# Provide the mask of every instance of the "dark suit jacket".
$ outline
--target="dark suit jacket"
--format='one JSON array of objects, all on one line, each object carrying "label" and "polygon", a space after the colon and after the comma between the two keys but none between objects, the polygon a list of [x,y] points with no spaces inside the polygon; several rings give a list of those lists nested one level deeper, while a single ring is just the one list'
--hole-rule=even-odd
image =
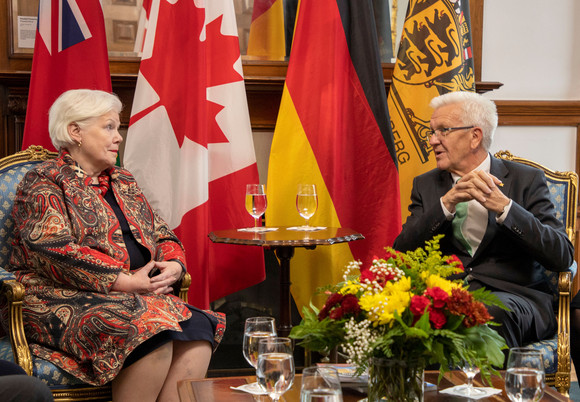
[{"label": "dark suit jacket", "polygon": [[555,328],[555,319],[548,287],[542,271],[544,267],[552,271],[564,271],[573,264],[573,247],[566,234],[564,226],[555,216],[555,210],[551,202],[544,174],[538,169],[521,164],[491,157],[491,173],[502,181],[504,186],[499,189],[514,202],[503,224],[496,223],[496,212],[489,212],[487,229],[480,245],[472,257],[453,236],[451,221],[446,219],[439,200],[452,186],[451,173],[436,169],[414,178],[410,209],[411,214],[394,243],[394,248],[401,251],[414,250],[438,234],[446,235],[441,241],[441,250],[445,255],[456,254],[463,263],[466,272],[460,276],[471,275],[474,280],[489,288],[517,294],[529,299],[537,309],[536,329],[538,334],[552,334]]}]

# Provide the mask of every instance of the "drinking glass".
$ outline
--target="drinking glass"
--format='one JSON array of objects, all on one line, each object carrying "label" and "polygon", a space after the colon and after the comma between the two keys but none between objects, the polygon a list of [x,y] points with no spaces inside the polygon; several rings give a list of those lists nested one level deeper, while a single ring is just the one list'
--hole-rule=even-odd
[{"label": "drinking glass", "polygon": [[259,340],[276,336],[275,318],[269,317],[252,317],[246,319],[245,324],[243,340],[243,353],[245,358],[252,367],[256,368],[257,364],[258,348]]},{"label": "drinking glass", "polygon": [[467,385],[459,386],[454,389],[454,393],[460,395],[468,397],[474,396],[479,396],[484,394],[486,392],[473,386],[473,379],[480,371],[479,367],[476,366],[465,360],[461,369],[467,377]]},{"label": "drinking glass", "polygon": [[543,397],[545,386],[545,376],[542,351],[530,348],[523,348],[517,347],[510,350],[508,358],[507,370],[505,382],[505,389],[510,401],[517,402],[539,401]]},{"label": "drinking glass", "polygon": [[272,401],[278,401],[281,395],[291,388],[294,379],[295,371],[292,346],[292,342],[290,338],[278,337],[260,339],[258,347],[258,360],[256,374],[259,384],[268,394]]},{"label": "drinking glass", "polygon": [[306,367],[302,373],[302,381],[300,402],[342,402],[342,395],[341,386],[336,368],[330,367]]},{"label": "drinking glass", "polygon": [[296,206],[299,213],[306,221],[306,225],[302,227],[304,230],[308,230],[310,228],[309,223],[309,219],[313,216],[317,209],[318,205],[318,200],[317,196],[316,187],[314,184],[299,184],[298,187],[296,199]]},{"label": "drinking glass", "polygon": [[252,231],[260,231],[260,226],[258,224],[258,219],[265,213],[267,206],[267,200],[266,196],[265,187],[263,184],[247,184],[246,186],[245,207],[249,214],[253,217],[255,221],[255,225]]}]

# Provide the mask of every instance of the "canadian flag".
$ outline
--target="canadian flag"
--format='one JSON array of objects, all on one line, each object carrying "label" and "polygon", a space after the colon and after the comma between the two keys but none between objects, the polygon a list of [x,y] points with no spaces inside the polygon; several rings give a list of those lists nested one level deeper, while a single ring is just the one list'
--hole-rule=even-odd
[{"label": "canadian flag", "polygon": [[244,83],[233,0],[152,0],[149,4],[146,32],[124,157],[124,166],[133,173],[152,205],[175,231],[185,246],[188,270],[192,277],[192,285],[189,292],[189,302],[200,308],[207,308],[210,302],[261,281],[265,278],[262,248],[211,243],[207,235],[214,230],[253,226],[253,220],[244,208],[245,184],[259,182]]}]

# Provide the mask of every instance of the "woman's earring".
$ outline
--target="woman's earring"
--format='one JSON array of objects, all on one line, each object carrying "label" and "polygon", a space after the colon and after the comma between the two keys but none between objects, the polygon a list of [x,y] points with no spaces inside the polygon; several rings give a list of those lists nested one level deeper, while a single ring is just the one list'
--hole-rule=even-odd
[{"label": "woman's earring", "polygon": [[82,141],[79,141],[77,144],[79,148],[81,147],[82,143]]}]

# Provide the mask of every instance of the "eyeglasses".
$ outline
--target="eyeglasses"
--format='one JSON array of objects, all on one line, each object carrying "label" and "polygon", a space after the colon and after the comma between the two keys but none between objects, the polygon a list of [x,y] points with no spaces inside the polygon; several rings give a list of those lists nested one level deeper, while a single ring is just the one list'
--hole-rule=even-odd
[{"label": "eyeglasses", "polygon": [[453,131],[465,129],[470,129],[476,127],[473,125],[470,126],[442,128],[427,131],[427,135],[430,137],[435,137],[439,139],[446,138],[448,134],[449,134]]}]

